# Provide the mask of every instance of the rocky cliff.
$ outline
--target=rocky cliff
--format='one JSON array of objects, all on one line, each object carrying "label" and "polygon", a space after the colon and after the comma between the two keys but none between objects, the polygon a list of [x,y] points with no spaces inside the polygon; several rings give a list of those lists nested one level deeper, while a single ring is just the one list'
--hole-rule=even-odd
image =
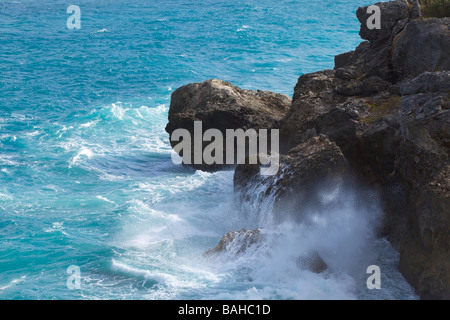
[{"label": "rocky cliff", "polygon": [[[225,137],[226,129],[255,129],[278,128],[283,118],[291,105],[291,99],[287,96],[271,92],[244,90],[232,85],[231,83],[215,79],[199,83],[189,84],[178,89],[172,94],[169,115],[169,121],[165,129],[171,136],[176,129],[186,129],[194,137],[194,121],[202,121],[202,136],[208,129],[219,129]],[[231,167],[226,165],[208,164],[202,161],[202,163],[191,165],[195,168],[208,171],[213,171]],[[191,151],[191,159],[195,158],[193,145]],[[202,152],[209,143],[205,142],[202,147]],[[179,142],[171,142],[173,147]]]},{"label": "rocky cliff", "polygon": [[181,88],[174,92],[167,129],[170,134],[177,127],[191,128],[193,119],[203,119],[212,127],[222,130],[226,128],[280,128],[282,153],[278,175],[268,178],[260,176],[256,165],[242,165],[237,167],[234,178],[236,191],[242,196],[256,183],[265,186],[267,194],[274,194],[279,211],[287,203],[294,207],[314,198],[313,181],[329,181],[350,174],[380,190],[386,217],[379,236],[386,236],[400,253],[399,269],[423,299],[450,299],[450,102],[450,18],[421,18],[418,4],[399,0],[379,3],[382,17],[381,29],[368,30],[366,23],[368,18],[367,7],[359,8],[356,13],[361,25],[360,36],[365,40],[354,51],[335,56],[335,70],[326,70],[300,76],[291,103],[287,97],[271,93],[245,91],[216,80]]}]

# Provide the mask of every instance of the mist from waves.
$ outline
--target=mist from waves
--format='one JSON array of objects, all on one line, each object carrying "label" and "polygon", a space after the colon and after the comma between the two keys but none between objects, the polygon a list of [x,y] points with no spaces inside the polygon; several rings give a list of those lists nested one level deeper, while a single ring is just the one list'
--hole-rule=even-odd
[{"label": "mist from waves", "polygon": [[[376,236],[383,216],[379,198],[376,192],[350,179],[341,179],[330,185],[318,184],[318,204],[292,208],[286,212],[276,212],[274,201],[276,192],[272,190],[268,197],[264,184],[255,184],[250,187],[252,195],[238,206],[237,214],[241,215],[241,226],[249,230],[260,229],[257,244],[248,245],[249,241],[243,237],[236,236],[223,253],[211,258],[223,270],[227,270],[236,275],[242,281],[255,284],[247,294],[252,298],[270,299],[274,298],[287,299],[417,299],[412,289],[397,269],[398,255],[386,239],[381,239]],[[368,290],[366,282],[371,274],[367,274],[367,268],[372,265],[380,266],[382,273],[382,290]],[[327,269],[313,272],[306,261],[318,255],[326,265]]]}]

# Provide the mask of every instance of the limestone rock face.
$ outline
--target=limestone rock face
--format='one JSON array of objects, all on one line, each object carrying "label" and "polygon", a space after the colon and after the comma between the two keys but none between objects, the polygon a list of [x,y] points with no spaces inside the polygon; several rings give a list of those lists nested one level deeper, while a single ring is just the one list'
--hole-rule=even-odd
[{"label": "limestone rock face", "polygon": [[[370,81],[373,77],[360,82],[357,89],[351,86],[355,83],[343,81],[335,76],[338,71],[326,70],[319,72],[301,76],[295,89],[292,105],[284,120],[280,130],[281,138],[281,148],[283,153],[313,137],[323,133],[332,141],[336,143],[350,162],[359,164],[362,155],[360,151],[361,138],[368,130],[379,135],[383,123],[399,127],[394,118],[399,115],[401,96],[388,91],[387,85],[377,87],[376,83]],[[352,96],[341,92],[344,90],[361,90],[359,96]],[[361,88],[365,88],[366,94],[362,94]],[[370,94],[369,89],[378,87]]]},{"label": "limestone rock face", "polygon": [[[337,95],[334,106],[330,101],[331,91],[323,91],[315,96],[313,105],[308,95],[294,96],[293,106],[287,116],[282,128],[286,143],[303,141],[317,134],[324,134],[339,147],[352,165],[353,171],[363,176],[366,181],[376,182],[381,188],[386,215],[385,234],[401,252],[400,269],[410,283],[415,287],[422,298],[448,298],[450,293],[450,215],[449,211],[450,185],[449,173],[450,169],[450,113],[449,109],[450,71],[440,72],[425,72],[410,81],[399,83],[396,92],[392,93],[388,90],[365,97],[357,96],[347,97],[345,103]],[[330,88],[333,77],[329,71],[315,74],[328,75],[324,80],[323,88]],[[293,188],[299,190],[301,186],[297,185]],[[321,84],[314,84],[318,89]],[[300,185],[303,179],[298,179]]]}]

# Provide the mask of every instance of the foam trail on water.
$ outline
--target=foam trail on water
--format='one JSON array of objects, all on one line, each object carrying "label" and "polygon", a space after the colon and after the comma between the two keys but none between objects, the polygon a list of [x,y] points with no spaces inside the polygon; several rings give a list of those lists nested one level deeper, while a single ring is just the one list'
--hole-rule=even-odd
[{"label": "foam trail on water", "polygon": [[157,283],[165,285],[176,282],[176,278],[167,274],[167,273],[154,272],[129,266],[125,263],[119,262],[113,259],[111,269],[115,271],[124,273],[132,276],[133,277],[142,277],[148,280],[152,280]]},{"label": "foam trail on water", "polygon": [[12,287],[25,281],[26,277],[27,276],[22,276],[22,277],[15,279],[9,282],[7,285],[3,286],[0,287],[0,292]]}]

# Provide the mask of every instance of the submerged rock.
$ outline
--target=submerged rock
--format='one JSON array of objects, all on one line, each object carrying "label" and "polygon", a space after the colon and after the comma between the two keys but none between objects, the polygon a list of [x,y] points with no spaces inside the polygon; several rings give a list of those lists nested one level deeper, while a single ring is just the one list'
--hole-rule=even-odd
[{"label": "submerged rock", "polygon": [[[244,229],[237,231],[230,231],[220,240],[217,246],[204,252],[203,257],[211,257],[226,254],[234,258],[246,253],[250,249],[255,249],[261,247],[263,243],[266,239],[263,235],[261,229],[251,230]],[[299,269],[306,270],[319,274],[328,270],[328,266],[316,250],[309,253],[298,258],[296,262]]]},{"label": "submerged rock", "polygon": [[260,229],[252,230],[243,229],[238,231],[230,231],[222,238],[217,246],[211,249],[207,250],[204,254],[204,256],[208,256],[226,253],[230,253],[234,255],[239,255],[244,253],[251,247],[257,246],[261,243],[262,237]]},{"label": "submerged rock", "polygon": [[319,253],[315,251],[305,256],[300,257],[297,261],[297,266],[301,269],[309,270],[310,271],[314,273],[319,274],[328,270],[328,266],[326,263],[319,254]]}]

